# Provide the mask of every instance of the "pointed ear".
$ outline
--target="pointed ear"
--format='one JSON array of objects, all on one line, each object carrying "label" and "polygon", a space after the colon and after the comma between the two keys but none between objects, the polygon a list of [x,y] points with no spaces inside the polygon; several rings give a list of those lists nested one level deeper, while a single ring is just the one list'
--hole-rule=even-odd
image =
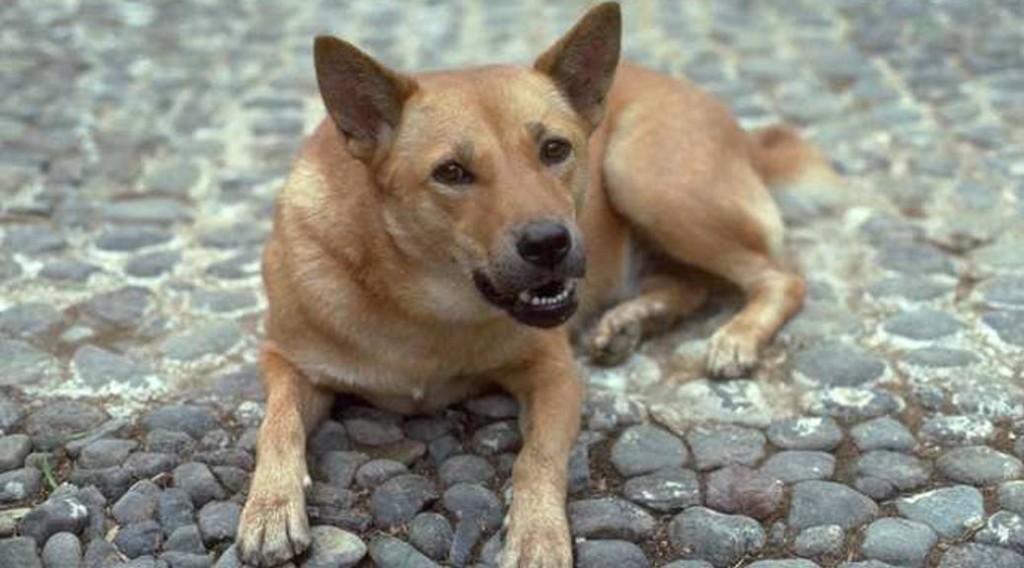
[{"label": "pointed ear", "polygon": [[320,92],[328,113],[339,129],[348,137],[350,150],[359,157],[370,158],[378,148],[389,143],[392,136],[399,123],[404,103],[417,88],[414,80],[389,70],[350,44],[337,38],[325,36],[315,38],[314,53],[316,73]]},{"label": "pointed ear", "polygon": [[611,86],[619,59],[621,34],[621,15],[618,3],[608,1],[593,8],[564,36],[537,59],[534,68],[552,78],[559,89],[577,112],[595,128],[603,116],[605,98]]}]

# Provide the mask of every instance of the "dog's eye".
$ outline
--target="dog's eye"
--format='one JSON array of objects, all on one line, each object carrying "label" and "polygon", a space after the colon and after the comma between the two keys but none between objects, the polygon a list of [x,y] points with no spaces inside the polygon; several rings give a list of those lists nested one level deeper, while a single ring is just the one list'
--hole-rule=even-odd
[{"label": "dog's eye", "polygon": [[541,161],[547,165],[554,165],[562,162],[566,160],[570,154],[572,149],[571,145],[567,140],[559,138],[546,140],[542,145],[540,155]]},{"label": "dog's eye", "polygon": [[448,185],[466,185],[474,182],[474,178],[472,174],[460,164],[454,161],[448,161],[435,168],[432,173],[432,177],[436,182]]}]

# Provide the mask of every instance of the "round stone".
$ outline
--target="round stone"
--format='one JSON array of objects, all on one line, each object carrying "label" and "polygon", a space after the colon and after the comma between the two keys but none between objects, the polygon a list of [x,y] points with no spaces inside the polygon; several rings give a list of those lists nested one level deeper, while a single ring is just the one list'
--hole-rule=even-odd
[{"label": "round stone", "polygon": [[201,506],[212,500],[224,500],[227,495],[207,465],[199,462],[190,462],[178,466],[173,472],[173,486],[184,490],[189,496],[194,506]]},{"label": "round stone", "polygon": [[55,334],[64,323],[65,319],[63,315],[51,305],[38,302],[28,302],[14,305],[0,312],[0,335],[6,335],[18,338],[33,339]]},{"label": "round stone", "polygon": [[175,404],[156,409],[143,417],[142,423],[148,431],[159,429],[184,432],[196,440],[200,439],[208,432],[217,427],[218,422],[216,417],[208,410],[200,406],[185,404]]},{"label": "round stone", "polygon": [[866,528],[862,551],[866,557],[899,566],[916,567],[923,566],[928,555],[938,539],[936,533],[927,525],[917,522],[893,518],[884,518],[875,521]]},{"label": "round stone", "polygon": [[398,425],[365,418],[353,418],[345,420],[344,424],[350,440],[359,445],[372,446],[382,446],[399,442],[404,438],[401,429]]},{"label": "round stone", "polygon": [[641,548],[630,542],[618,540],[591,540],[579,543],[576,548],[576,565],[580,568],[647,568],[650,564]]},{"label": "round stone", "polygon": [[645,424],[628,427],[614,443],[611,453],[611,460],[617,471],[625,477],[630,477],[663,469],[683,466],[688,457],[686,448],[681,440],[663,429],[652,425]]},{"label": "round stone", "polygon": [[347,488],[352,482],[358,469],[369,460],[368,456],[360,452],[342,451],[332,451],[320,456],[317,466],[318,477],[327,481],[339,488]]},{"label": "round stone", "polygon": [[171,487],[159,493],[158,500],[158,519],[166,534],[170,536],[177,528],[194,524],[194,507],[189,493],[182,489]]},{"label": "round stone", "polygon": [[952,449],[943,454],[936,462],[937,471],[946,478],[956,483],[964,483],[978,486],[987,485],[1018,478],[1024,473],[1024,464],[1017,458],[985,446],[970,446]]},{"label": "round stone", "polygon": [[306,568],[347,568],[356,565],[367,554],[367,547],[359,537],[347,531],[331,526],[321,525],[310,528],[311,546],[308,559],[305,564]]},{"label": "round stone", "polygon": [[480,416],[491,419],[503,419],[516,418],[519,414],[518,404],[511,397],[501,394],[491,394],[471,399],[465,403],[466,408],[471,412]]},{"label": "round stone", "polygon": [[463,483],[454,485],[446,490],[442,498],[442,503],[445,509],[455,514],[456,518],[464,521],[468,520],[487,531],[495,530],[500,526],[503,515],[503,506],[493,492],[479,485]]},{"label": "round stone", "polygon": [[407,543],[389,535],[381,534],[374,538],[369,545],[369,553],[375,566],[382,568],[436,568],[438,565]]},{"label": "round stone", "polygon": [[992,422],[980,416],[966,415],[954,415],[952,416],[940,416],[927,419],[922,423],[919,432],[919,436],[922,441],[943,446],[974,445],[986,443],[994,437],[995,429]]},{"label": "round stone", "polygon": [[994,331],[1000,340],[1007,344],[1019,347],[1024,347],[1024,310],[1016,310],[1012,311],[996,311],[987,313],[982,315],[982,321],[990,328]]},{"label": "round stone", "polygon": [[759,470],[765,475],[785,483],[795,483],[801,481],[830,479],[834,475],[835,467],[835,457],[829,453],[812,451],[786,451],[776,453],[768,458]]},{"label": "round stone", "polygon": [[99,249],[116,252],[129,252],[168,242],[172,239],[172,234],[163,230],[151,227],[141,226],[127,226],[108,229],[97,238],[96,245]]},{"label": "round stone", "polygon": [[241,507],[236,503],[228,501],[211,501],[200,509],[198,517],[198,524],[200,532],[206,545],[212,547],[222,542],[234,539],[239,521],[241,511]]},{"label": "round stone", "polygon": [[783,496],[783,485],[778,479],[743,466],[728,466],[708,474],[706,478],[706,501],[708,506],[721,512],[742,514],[757,519],[764,519],[774,514],[782,504]]},{"label": "round stone", "polygon": [[382,484],[373,492],[370,503],[370,508],[376,526],[385,529],[410,522],[412,518],[426,506],[439,498],[433,482],[419,475],[413,474],[403,474],[390,479]]},{"label": "round stone", "polygon": [[781,560],[762,560],[751,563],[747,568],[819,568],[818,565],[808,560],[802,559],[785,559]]},{"label": "round stone", "polygon": [[985,528],[976,533],[974,538],[975,542],[1019,550],[1024,550],[1024,519],[1018,514],[1007,511],[998,511],[988,519]]},{"label": "round stone", "polygon": [[471,444],[474,452],[485,457],[518,450],[522,442],[522,438],[517,425],[510,421],[503,421],[493,423],[478,429],[473,435]]},{"label": "round stone", "polygon": [[50,537],[43,548],[42,553],[42,560],[44,568],[51,568],[72,567],[80,565],[82,558],[82,546],[77,536],[69,532],[61,532]]},{"label": "round stone", "polygon": [[0,339],[0,387],[39,384],[59,375],[60,370],[58,361],[51,355],[21,340],[10,340]]},{"label": "round stone", "polygon": [[164,341],[161,348],[164,355],[170,359],[178,361],[193,361],[209,355],[221,355],[235,347],[242,339],[242,329],[235,321],[222,319],[203,322],[184,332],[174,336]]},{"label": "round stone", "polygon": [[443,486],[448,487],[458,483],[473,483],[482,484],[490,482],[494,477],[496,472],[489,462],[480,456],[469,454],[463,454],[448,458],[441,466],[438,473]]},{"label": "round stone", "polygon": [[875,499],[884,499],[892,496],[898,492],[913,490],[925,484],[931,476],[930,465],[913,456],[900,453],[880,450],[866,453],[858,458],[854,467],[856,479],[855,486]]},{"label": "round stone", "polygon": [[917,444],[912,434],[902,423],[890,417],[880,417],[857,425],[852,428],[850,432],[855,444],[861,451],[882,450],[907,451],[913,450]]},{"label": "round stone", "polygon": [[952,547],[944,554],[937,568],[1024,568],[1024,556],[1007,549],[982,544],[968,543]]},{"label": "round stone", "polygon": [[140,522],[154,518],[157,510],[159,489],[150,483],[145,489],[138,484],[118,499],[111,508],[111,515],[122,525]]},{"label": "round stone", "polygon": [[24,568],[44,568],[36,551],[36,543],[32,539],[25,537],[13,537],[11,538],[0,538],[0,566],[5,566]]},{"label": "round stone", "polygon": [[911,312],[904,312],[886,320],[882,324],[882,328],[890,334],[899,336],[918,341],[927,341],[936,340],[953,334],[959,331],[963,326],[957,319],[943,312],[931,310],[920,310]]},{"label": "round stone", "polygon": [[944,539],[956,539],[984,523],[985,511],[981,493],[973,487],[960,485],[933,490],[897,500],[897,509],[903,517],[926,524],[934,530]]},{"label": "round stone", "polygon": [[858,386],[880,378],[886,370],[885,362],[856,347],[844,344],[814,345],[794,355],[794,372],[817,384],[832,386]]},{"label": "round stone", "polygon": [[623,495],[628,499],[645,507],[661,512],[676,512],[687,507],[700,504],[701,500],[701,489],[697,474],[690,470],[679,468],[672,468],[657,471],[646,475],[634,477],[627,480],[623,488]]},{"label": "round stone", "polygon": [[140,556],[154,554],[157,549],[162,538],[162,529],[156,521],[150,520],[123,526],[119,531],[113,541],[118,550],[129,558],[136,558]]},{"label": "round stone", "polygon": [[356,471],[355,478],[356,483],[359,487],[368,488],[372,488],[389,479],[398,475],[409,472],[407,468],[402,462],[386,459],[378,459],[369,461],[364,464]]},{"label": "round stone", "polygon": [[409,539],[411,544],[428,556],[439,561],[443,561],[452,545],[453,535],[452,527],[444,516],[433,512],[425,512],[416,515],[410,524],[409,531]]},{"label": "round stone", "polygon": [[789,525],[798,530],[821,525],[837,525],[847,530],[859,527],[877,516],[878,507],[872,500],[860,493],[844,485],[823,481],[803,481],[794,486],[788,519]]},{"label": "round stone", "polygon": [[845,534],[841,526],[834,525],[809,527],[798,534],[794,542],[794,551],[798,556],[813,558],[838,553],[844,544]]},{"label": "round stone", "polygon": [[999,488],[998,493],[999,506],[1004,509],[1024,516],[1024,481],[1011,481],[1002,484]]},{"label": "round stone", "polygon": [[817,450],[828,451],[834,449],[842,440],[843,434],[838,424],[832,418],[812,417],[801,417],[799,418],[779,420],[772,423],[767,430],[768,439],[777,447],[789,450]]},{"label": "round stone", "polygon": [[99,468],[112,467],[124,463],[128,456],[139,444],[133,440],[111,439],[101,439],[90,443],[83,448],[79,455],[77,465],[86,468]]},{"label": "round stone", "polygon": [[24,518],[21,523],[21,534],[30,537],[40,544],[45,543],[52,535],[62,532],[69,532],[75,534],[81,533],[88,523],[89,511],[79,497],[79,492],[75,487],[65,487],[54,492],[46,501],[32,509]]},{"label": "round stone", "polygon": [[128,286],[109,292],[99,294],[80,306],[81,314],[98,329],[107,331],[132,329],[141,324],[149,308],[152,297],[152,293],[147,289],[135,286]]},{"label": "round stone", "polygon": [[31,451],[32,446],[30,438],[26,435],[22,434],[13,434],[6,436],[0,436],[0,473],[20,468],[24,465],[25,459]]},{"label": "round stone", "polygon": [[986,306],[996,309],[1024,309],[1024,276],[997,276],[981,284],[976,290],[983,298]]},{"label": "round stone", "polygon": [[760,431],[728,424],[704,424],[693,427],[688,433],[687,439],[694,456],[698,470],[704,471],[728,465],[741,465],[754,466],[765,456],[765,436]]},{"label": "round stone", "polygon": [[953,286],[942,283],[934,279],[924,276],[907,275],[887,278],[874,282],[869,288],[870,294],[880,297],[888,297],[895,296],[914,301],[927,301],[952,292]]},{"label": "round stone", "polygon": [[186,525],[178,528],[173,531],[164,543],[163,547],[165,550],[193,554],[199,554],[204,555],[208,552],[203,541],[203,537],[197,525]]},{"label": "round stone", "polygon": [[880,267],[904,274],[954,274],[954,267],[952,261],[936,247],[921,243],[896,241],[887,244],[880,250],[876,262]]},{"label": "round stone", "polygon": [[568,507],[568,515],[572,533],[577,538],[598,539],[616,539],[640,542],[655,530],[655,519],[641,508],[627,501],[614,497],[598,498],[571,502]]},{"label": "round stone", "polygon": [[981,359],[973,353],[965,350],[942,347],[928,346],[909,351],[900,355],[900,362],[918,367],[935,368],[935,369],[961,367],[979,362]]},{"label": "round stone", "polygon": [[746,517],[724,514],[701,507],[692,507],[677,515],[669,525],[669,540],[676,551],[686,558],[706,560],[716,567],[735,566],[744,558],[757,553],[765,545],[766,537],[763,529],[757,521]]},{"label": "round stone", "polygon": [[886,390],[878,388],[838,387],[832,387],[812,391],[805,394],[800,400],[805,410],[813,414],[830,416],[847,421],[858,421],[898,412],[906,406],[902,398]]}]

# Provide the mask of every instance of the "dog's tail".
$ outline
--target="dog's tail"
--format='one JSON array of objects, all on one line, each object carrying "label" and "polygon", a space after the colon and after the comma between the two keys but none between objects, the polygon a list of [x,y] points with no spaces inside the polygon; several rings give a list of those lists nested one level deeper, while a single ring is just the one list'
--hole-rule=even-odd
[{"label": "dog's tail", "polygon": [[775,125],[747,132],[747,140],[753,166],[766,185],[772,187],[810,184],[836,187],[841,185],[839,177],[820,150],[803,139],[795,129],[786,125]]}]

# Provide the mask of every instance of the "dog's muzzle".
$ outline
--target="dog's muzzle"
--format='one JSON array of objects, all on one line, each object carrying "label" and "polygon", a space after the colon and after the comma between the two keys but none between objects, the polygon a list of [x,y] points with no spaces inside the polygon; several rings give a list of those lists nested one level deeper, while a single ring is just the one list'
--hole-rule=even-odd
[{"label": "dog's muzzle", "polygon": [[579,278],[554,279],[535,287],[525,288],[509,293],[501,293],[492,281],[483,272],[477,271],[474,275],[474,281],[481,294],[491,303],[504,310],[521,323],[535,327],[546,328],[556,327],[571,318],[578,306],[578,288]]}]

